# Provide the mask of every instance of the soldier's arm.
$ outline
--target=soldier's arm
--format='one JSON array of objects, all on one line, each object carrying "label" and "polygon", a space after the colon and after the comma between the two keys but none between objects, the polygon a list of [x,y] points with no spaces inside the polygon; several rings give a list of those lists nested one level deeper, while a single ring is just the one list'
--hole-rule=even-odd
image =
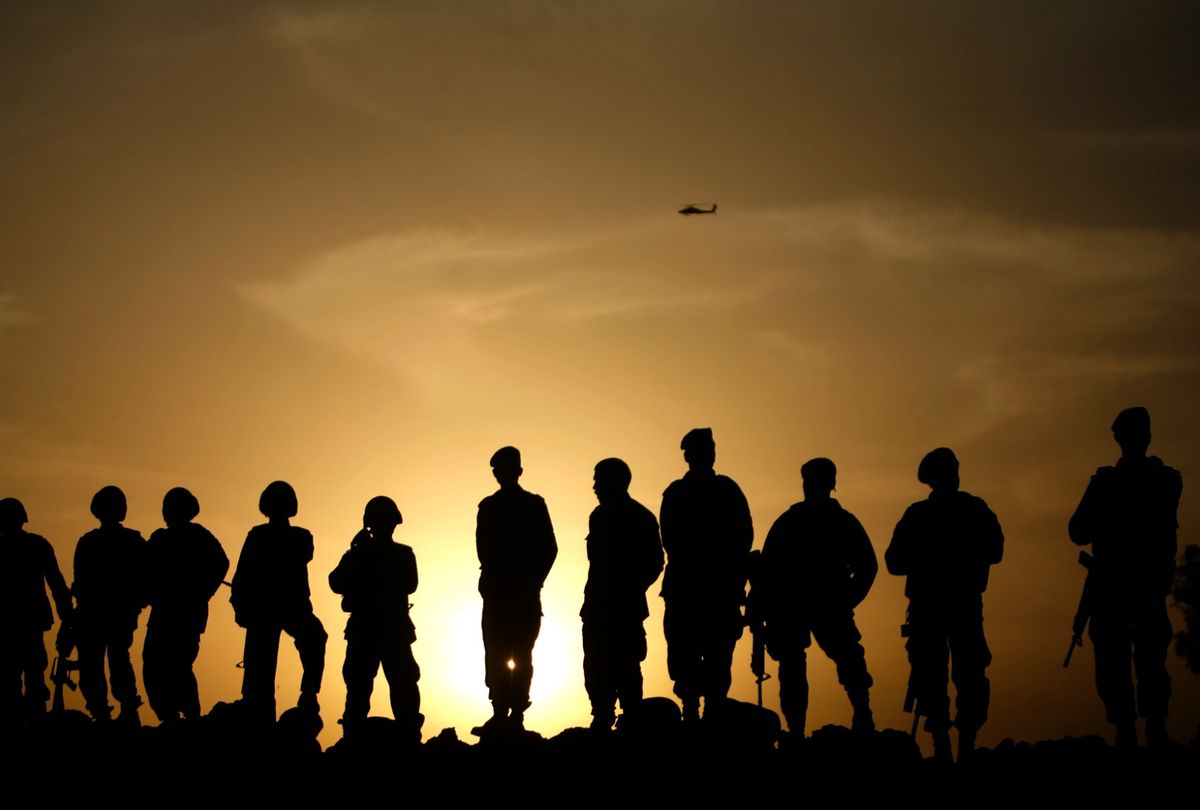
[{"label": "soldier's arm", "polygon": [[866,597],[878,574],[878,559],[869,537],[859,520],[851,515],[851,528],[849,540],[851,582],[850,601],[852,608],[857,607]]},{"label": "soldier's arm", "polygon": [[665,554],[669,557],[673,555],[677,534],[678,523],[676,511],[675,497],[672,492],[672,485],[665,489],[660,509],[659,522],[662,542]]},{"label": "soldier's arm", "polygon": [[913,512],[913,507],[909,507],[896,526],[890,543],[885,552],[885,564],[888,571],[891,575],[903,576],[909,574],[912,566],[913,548],[916,539]]},{"label": "soldier's arm", "polygon": [[211,541],[210,552],[210,576],[208,594],[210,600],[220,587],[230,567],[230,562],[219,541],[210,531],[209,536]]},{"label": "soldier's arm", "polygon": [[495,535],[489,510],[481,503],[478,510],[477,517],[476,539],[477,555],[481,569],[486,569],[492,566],[496,544]]},{"label": "soldier's arm", "polygon": [[658,578],[664,568],[664,554],[662,544],[660,539],[658,523],[650,511],[646,509],[645,516],[642,545],[644,550],[643,567],[644,575],[642,579],[643,583],[643,590],[648,589]]},{"label": "soldier's arm", "polygon": [[1004,547],[1004,535],[997,517],[981,499],[980,503],[984,514],[986,562],[991,566],[1002,561]]},{"label": "soldier's arm", "polygon": [[345,595],[352,586],[353,552],[352,548],[344,553],[335,569],[328,575],[328,581],[331,591],[340,595]]},{"label": "soldier's arm", "polygon": [[1088,545],[1094,543],[1103,530],[1105,498],[1104,493],[1105,488],[1103,470],[1099,470],[1091,479],[1083,496],[1068,524],[1068,531],[1071,541],[1077,545]]},{"label": "soldier's arm", "polygon": [[404,560],[404,569],[402,573],[402,577],[401,590],[407,594],[412,594],[417,590],[418,584],[418,574],[415,553],[408,547]]},{"label": "soldier's arm", "polygon": [[538,574],[539,584],[543,584],[549,573],[557,556],[558,549],[550,516],[545,501],[540,499],[540,513],[539,518],[540,528],[539,532],[540,536],[539,548],[540,554]]},{"label": "soldier's arm", "polygon": [[40,538],[43,545],[43,574],[46,582],[50,589],[60,620],[65,623],[70,624],[73,620],[74,611],[70,589],[67,585],[59,567],[53,546],[45,538]]}]

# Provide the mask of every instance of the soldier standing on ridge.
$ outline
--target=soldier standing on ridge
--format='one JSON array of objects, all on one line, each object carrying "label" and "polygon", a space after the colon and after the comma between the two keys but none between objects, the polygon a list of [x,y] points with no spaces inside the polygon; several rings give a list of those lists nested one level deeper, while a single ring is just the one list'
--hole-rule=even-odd
[{"label": "soldier standing on ridge", "polygon": [[987,586],[990,567],[1002,560],[1004,536],[998,521],[983,499],[959,490],[959,463],[953,452],[944,446],[928,453],[919,464],[917,479],[932,489],[927,499],[911,505],[897,525],[884,559],[889,573],[907,577],[905,593],[909,600],[907,648],[918,711],[926,717],[925,727],[933,736],[935,759],[951,761],[948,677],[953,679],[957,692],[955,725],[958,729],[960,762],[969,757],[974,749],[977,733],[987,719],[991,688],[985,672],[992,659],[984,634],[982,595]]},{"label": "soldier standing on ridge", "polygon": [[631,471],[624,461],[612,457],[596,463],[593,488],[600,504],[590,513],[587,549],[589,567],[582,611],[585,686],[592,706],[592,729],[608,731],[614,725],[616,700],[620,699],[624,719],[635,719],[643,696],[641,666],[647,653],[644,619],[649,615],[645,593],[663,570],[664,556],[655,514],[629,496]]},{"label": "soldier standing on ridge", "polygon": [[680,442],[689,471],[665,490],[660,513],[662,541],[668,559],[661,592],[665,603],[664,632],[668,647],[668,669],[676,694],[683,703],[684,721],[698,720],[700,699],[704,697],[706,714],[725,701],[730,687],[733,651],[744,627],[742,615],[753,531],[751,515],[744,495],[733,479],[714,473],[715,447],[711,428],[694,428]]},{"label": "soldier standing on ridge", "polygon": [[45,673],[48,663],[44,642],[44,633],[52,628],[54,619],[46,593],[48,586],[53,597],[60,621],[69,626],[74,619],[70,593],[59,568],[53,548],[44,537],[23,531],[28,518],[22,502],[14,498],[5,498],[0,501],[0,550],[5,560],[0,582],[0,663],[4,691],[0,699],[0,728],[11,729],[45,714],[50,693],[45,681]]},{"label": "soldier standing on ridge", "polygon": [[852,729],[871,732],[875,726],[869,703],[869,690],[873,683],[865,662],[865,654],[854,618],[854,609],[865,599],[878,573],[878,561],[870,540],[859,521],[830,496],[836,485],[836,466],[827,458],[813,458],[801,467],[805,500],[795,504],[774,523],[764,543],[761,564],[762,577],[756,584],[755,600],[761,587],[769,652],[779,663],[780,703],[791,734],[804,737],[809,695],[805,654],[814,636],[819,646],[836,664],[839,681],[846,690],[854,711]]},{"label": "soldier standing on ridge", "polygon": [[120,488],[109,485],[96,492],[91,503],[91,512],[101,525],[81,537],[75,551],[73,592],[77,603],[76,624],[80,685],[88,712],[97,721],[111,719],[112,709],[105,672],[106,656],[112,679],[112,694],[121,706],[118,721],[135,725],[139,724],[138,709],[142,704],[130,658],[130,650],[141,611],[147,605],[147,543],[139,532],[121,525],[127,514],[127,500]]},{"label": "soldier standing on ridge", "polygon": [[147,544],[150,614],[143,651],[143,679],[150,705],[161,722],[174,722],[180,718],[197,719],[201,712],[197,683],[193,670],[208,617],[208,603],[221,584],[229,566],[229,561],[217,539],[203,526],[192,521],[200,512],[198,500],[185,488],[175,487],[164,495],[162,513],[166,527],[154,531]]},{"label": "soldier standing on ridge", "polygon": [[231,601],[238,625],[246,629],[242,694],[244,703],[261,719],[275,720],[275,682],[281,633],[286,632],[293,638],[303,669],[298,707],[319,714],[318,695],[322,685],[327,635],[312,606],[307,567],[314,557],[314,536],[306,529],[291,525],[289,520],[299,512],[295,490],[286,482],[274,481],[260,495],[259,510],[269,521],[251,529],[242,548],[232,585]]},{"label": "soldier standing on ridge", "polygon": [[[1116,746],[1129,749],[1137,746],[1136,719],[1139,713],[1144,719],[1147,742],[1154,748],[1168,742],[1165,720],[1172,686],[1165,662],[1173,633],[1166,604],[1175,576],[1177,546],[1177,514],[1182,488],[1181,474],[1147,452],[1151,439],[1150,416],[1146,407],[1133,407],[1120,412],[1110,428],[1123,454],[1115,465],[1098,468],[1069,524],[1069,535],[1076,545],[1092,545],[1093,554],[1088,583],[1091,614],[1089,634],[1094,648],[1097,690],[1106,708],[1108,721],[1116,726]],[[1136,697],[1131,671],[1131,661],[1136,674]]]},{"label": "soldier standing on ridge", "polygon": [[525,490],[517,483],[523,472],[519,449],[509,446],[498,449],[489,462],[500,489],[480,502],[477,520],[477,552],[481,569],[479,589],[483,599],[482,630],[485,649],[485,677],[494,714],[487,722],[471,731],[478,735],[523,729],[523,716],[528,707],[532,673],[532,651],[539,633],[542,615],[540,591],[558,553],[550,516],[543,498]]},{"label": "soldier standing on ridge", "polygon": [[408,597],[417,590],[418,578],[415,556],[411,547],[393,541],[394,530],[404,521],[392,498],[377,496],[366,504],[363,520],[364,528],[358,532],[329,579],[330,589],[343,596],[342,608],[350,614],[345,633],[347,647],[343,673],[347,689],[345,709],[342,720],[344,733],[351,734],[368,715],[374,680],[381,665],[389,686],[393,716],[401,728],[412,733],[419,742],[424,717],[420,714],[419,668],[410,648],[416,639],[415,628],[409,616]]}]

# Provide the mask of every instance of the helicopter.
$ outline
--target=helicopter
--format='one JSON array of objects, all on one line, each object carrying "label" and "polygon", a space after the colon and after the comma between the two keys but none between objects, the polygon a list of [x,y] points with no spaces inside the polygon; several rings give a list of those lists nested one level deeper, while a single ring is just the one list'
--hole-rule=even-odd
[{"label": "helicopter", "polygon": [[705,204],[694,204],[688,204],[684,207],[679,209],[677,213],[686,216],[701,214],[715,214],[717,211],[717,203],[707,204],[712,206],[708,208],[699,207]]}]

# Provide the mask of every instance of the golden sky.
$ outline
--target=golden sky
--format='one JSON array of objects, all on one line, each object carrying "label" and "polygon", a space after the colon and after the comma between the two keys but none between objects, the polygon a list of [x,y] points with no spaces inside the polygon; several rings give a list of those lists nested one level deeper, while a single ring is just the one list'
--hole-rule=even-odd
[{"label": "golden sky", "polygon": [[[881,555],[906,504],[926,496],[914,473],[924,451],[948,444],[961,458],[963,488],[987,499],[1005,527],[1008,547],[985,599],[994,705],[980,741],[1104,732],[1103,711],[1092,687],[1090,646],[1066,673],[1060,667],[1082,578],[1064,527],[1093,469],[1118,456],[1107,427],[1118,409],[1144,403],[1154,415],[1154,451],[1190,478],[1200,462],[1197,410],[1200,324],[1200,14],[1193,3],[775,3],[689,2],[559,3],[4,3],[0,37],[0,369],[0,494],[23,499],[34,531],[52,539],[69,580],[75,540],[92,526],[87,502],[98,487],[115,482],[130,496],[130,525],[150,535],[167,488],[187,485],[201,500],[203,522],[235,561],[266,482],[292,481],[318,550],[310,571],[316,609],[331,635],[322,703],[331,743],[342,706],[343,614],[325,582],[376,493],[393,496],[407,518],[396,537],[416,550],[422,585],[413,598],[427,735],[452,725],[462,734],[487,716],[473,538],[476,503],[495,488],[486,460],[504,443],[523,449],[526,487],[546,497],[561,550],[546,587],[529,726],[547,734],[588,721],[578,631],[593,464],[618,455],[633,467],[632,495],[657,512],[663,488],[684,471],[678,440],[695,425],[714,428],[718,470],[740,482],[753,510],[757,541],[800,492],[799,464],[822,454],[839,464],[838,498],[860,517]],[[883,574],[859,612],[880,722],[904,728],[903,582]],[[242,634],[220,592],[197,664],[204,705],[239,696]],[[827,660],[813,654],[811,727],[849,720],[849,707]],[[1200,682],[1175,661],[1171,732],[1189,738],[1200,721]],[[659,600],[653,598],[646,693],[669,694]],[[278,685],[281,708],[295,699],[299,662],[285,648]],[[735,660],[735,696],[752,700],[748,637]],[[1180,542],[1195,542],[1200,506],[1185,485]],[[678,217],[685,202],[719,202],[715,217]]]}]

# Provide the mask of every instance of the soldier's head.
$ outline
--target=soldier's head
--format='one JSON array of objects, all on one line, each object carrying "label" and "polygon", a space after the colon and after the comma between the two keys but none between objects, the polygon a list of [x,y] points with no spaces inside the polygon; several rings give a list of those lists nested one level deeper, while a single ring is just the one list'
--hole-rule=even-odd
[{"label": "soldier's head", "polygon": [[108,485],[97,491],[91,501],[90,510],[94,517],[103,524],[120,523],[127,517],[127,502],[125,494],[118,486]]},{"label": "soldier's head", "polygon": [[181,487],[176,487],[169,490],[164,496],[162,510],[163,518],[168,527],[181,526],[190,522],[200,513],[200,505],[195,496],[188,489]]},{"label": "soldier's head", "polygon": [[1111,427],[1114,439],[1122,449],[1123,455],[1129,457],[1144,457],[1151,442],[1151,428],[1149,411],[1144,407],[1139,406],[1126,409],[1120,412],[1115,419]]},{"label": "soldier's head", "polygon": [[711,471],[715,463],[715,443],[711,428],[694,428],[685,435],[681,442],[681,448],[684,452],[684,458],[688,465],[690,470],[700,472]]},{"label": "soldier's head", "polygon": [[390,537],[397,526],[404,522],[401,513],[393,499],[386,496],[376,496],[366,503],[363,519],[364,525],[376,535]]},{"label": "soldier's head", "polygon": [[523,472],[520,452],[517,448],[510,446],[505,446],[496,451],[491,457],[490,462],[493,474],[502,487],[515,485]]},{"label": "soldier's head", "polygon": [[959,489],[959,462],[951,449],[942,446],[930,452],[924,456],[919,465],[917,475],[919,481],[927,485],[935,492],[953,492]]},{"label": "soldier's head", "polygon": [[596,464],[594,474],[594,491],[601,504],[608,503],[627,495],[632,476],[630,468],[624,461],[618,458],[606,458]]},{"label": "soldier's head", "polygon": [[23,505],[18,499],[9,497],[0,499],[0,532],[10,533],[20,531],[28,521],[28,517]]},{"label": "soldier's head", "polygon": [[291,485],[283,481],[275,481],[267,485],[260,496],[258,509],[266,517],[270,519],[286,519],[296,516],[298,509],[298,501],[295,491]]},{"label": "soldier's head", "polygon": [[836,467],[833,461],[827,458],[820,457],[809,460],[801,466],[801,473],[803,481],[803,489],[806,501],[816,501],[828,499],[836,486]]}]

